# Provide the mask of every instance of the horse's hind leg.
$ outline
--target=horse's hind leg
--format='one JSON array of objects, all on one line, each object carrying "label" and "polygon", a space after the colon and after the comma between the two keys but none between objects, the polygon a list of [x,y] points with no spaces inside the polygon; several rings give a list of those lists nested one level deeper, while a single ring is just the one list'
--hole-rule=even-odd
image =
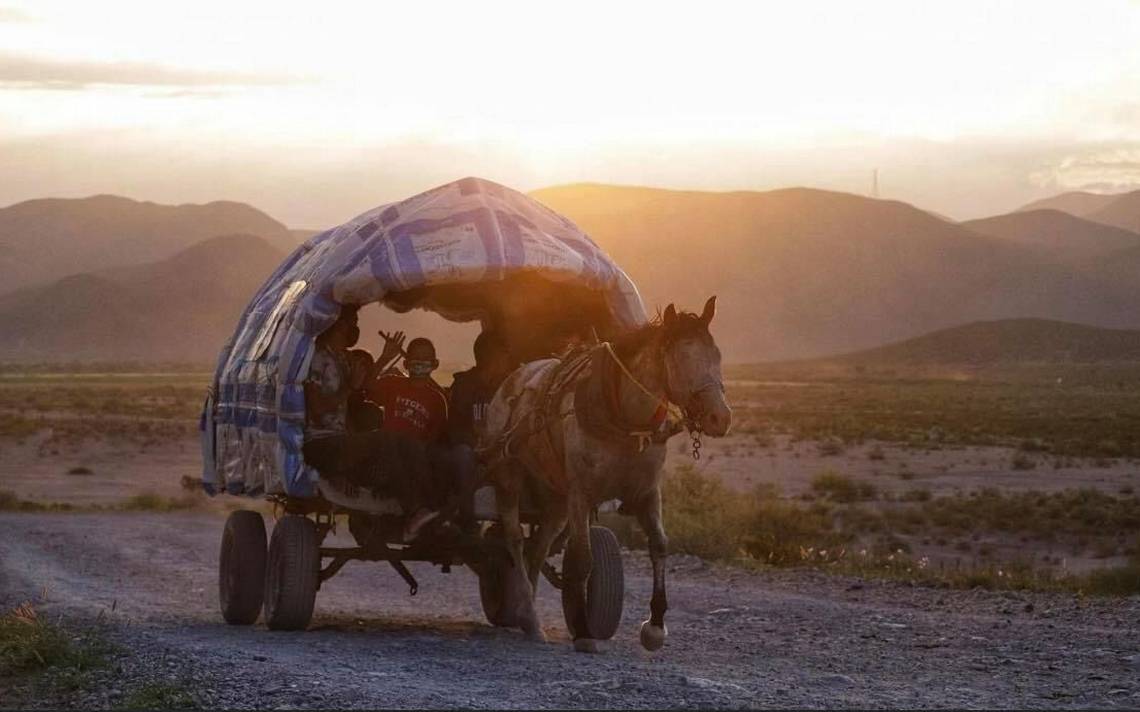
[{"label": "horse's hind leg", "polygon": [[565,506],[560,502],[551,502],[544,512],[536,533],[532,534],[526,550],[527,570],[532,591],[536,594],[538,582],[542,567],[550,553],[550,549],[554,540],[563,530],[567,523],[567,514]]},{"label": "horse's hind leg", "polygon": [[637,511],[637,518],[648,539],[648,546],[653,572],[653,590],[650,607],[651,613],[650,619],[642,623],[640,641],[644,648],[653,651],[662,647],[668,634],[664,621],[667,605],[665,582],[665,564],[667,553],[667,539],[662,522],[661,497],[660,489],[656,488]]},{"label": "horse's hind leg", "polygon": [[567,620],[570,624],[575,650],[581,652],[596,652],[597,646],[589,628],[587,606],[587,585],[592,566],[592,555],[589,537],[589,510],[581,495],[571,495],[568,525],[570,529],[564,558],[562,600]]},{"label": "horse's hind leg", "polygon": [[523,537],[519,513],[519,493],[521,481],[516,477],[511,477],[509,482],[497,481],[496,486],[496,499],[506,545],[512,561],[512,571],[508,578],[507,600],[516,607],[516,615],[521,629],[533,640],[545,641],[545,637],[539,624],[534,606],[533,593],[527,573],[523,547]]}]

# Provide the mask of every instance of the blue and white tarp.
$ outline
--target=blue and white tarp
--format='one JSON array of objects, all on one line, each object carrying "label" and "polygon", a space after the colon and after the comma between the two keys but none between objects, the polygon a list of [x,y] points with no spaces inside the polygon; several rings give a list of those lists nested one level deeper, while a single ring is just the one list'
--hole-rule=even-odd
[{"label": "blue and white tarp", "polygon": [[[317,473],[304,464],[301,453],[305,408],[303,388],[316,337],[336,320],[342,304],[362,305],[383,300],[386,295],[422,287],[493,282],[527,271],[556,282],[578,285],[603,294],[616,325],[632,328],[646,321],[645,309],[634,285],[597,245],[571,221],[521,193],[483,179],[465,178],[399,202],[377,208],[309,239],[284,261],[252,298],[220,356],[213,386],[201,418],[205,484],[209,488],[253,495],[275,493],[301,497],[314,496]],[[472,318],[452,313],[449,318]]]}]

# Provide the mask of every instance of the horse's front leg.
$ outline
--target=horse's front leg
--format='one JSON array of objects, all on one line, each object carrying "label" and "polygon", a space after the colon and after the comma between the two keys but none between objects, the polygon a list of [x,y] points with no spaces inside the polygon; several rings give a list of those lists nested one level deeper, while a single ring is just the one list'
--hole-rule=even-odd
[{"label": "horse's front leg", "polygon": [[496,481],[496,503],[503,531],[505,543],[512,561],[512,569],[507,578],[507,601],[515,606],[516,619],[521,629],[533,640],[545,642],[545,637],[538,620],[534,604],[533,592],[527,574],[523,546],[523,536],[519,513],[521,478],[517,465],[513,465],[513,470],[506,477]]},{"label": "horse's front leg", "polygon": [[650,607],[651,615],[649,620],[643,622],[640,633],[640,642],[646,650],[655,651],[662,647],[668,634],[664,621],[667,605],[665,582],[665,564],[667,553],[667,539],[662,522],[661,492],[659,487],[654,489],[637,513],[638,520],[647,537],[653,573],[653,590]]}]

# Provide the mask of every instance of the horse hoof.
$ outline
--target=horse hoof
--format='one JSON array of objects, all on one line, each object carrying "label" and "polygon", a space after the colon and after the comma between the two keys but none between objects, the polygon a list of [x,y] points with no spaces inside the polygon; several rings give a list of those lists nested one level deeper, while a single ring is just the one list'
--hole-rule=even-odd
[{"label": "horse hoof", "polygon": [[574,650],[577,652],[588,653],[597,653],[598,649],[596,640],[591,638],[578,638],[573,641]]},{"label": "horse hoof", "polygon": [[667,628],[663,625],[659,627],[654,625],[648,620],[642,623],[640,631],[640,641],[643,647],[649,651],[654,651],[658,650],[663,646],[668,633]]},{"label": "horse hoof", "polygon": [[533,642],[544,643],[548,641],[542,629],[538,627],[524,631],[528,639]]}]

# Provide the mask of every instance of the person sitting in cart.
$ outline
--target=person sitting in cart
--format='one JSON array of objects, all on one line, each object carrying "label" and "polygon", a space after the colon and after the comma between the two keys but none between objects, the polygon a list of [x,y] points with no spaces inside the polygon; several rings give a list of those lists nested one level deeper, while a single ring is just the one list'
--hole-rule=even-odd
[{"label": "person sitting in cart", "polygon": [[[419,444],[430,465],[426,476],[423,470],[404,473],[404,499],[412,504],[405,504],[405,510],[413,512],[406,525],[404,538],[407,542],[413,539],[425,525],[439,517],[449,489],[449,480],[453,478],[446,448],[440,441],[448,420],[448,403],[444,390],[432,379],[432,373],[439,365],[434,346],[430,340],[420,337],[408,342],[404,363],[408,375],[387,371],[369,380],[364,388],[368,398],[383,410],[381,431]],[[390,335],[380,332],[386,341],[385,352],[402,349],[403,334]]]},{"label": "person sitting in cart", "polygon": [[479,483],[476,466],[475,448],[491,401],[498,387],[516,366],[506,342],[497,332],[483,331],[476,339],[473,346],[475,366],[469,370],[456,373],[449,391],[450,403],[447,427],[447,438],[450,445],[450,464],[455,476],[455,491],[460,517],[463,523],[469,526],[474,522],[473,506],[474,492]]},{"label": "person sitting in cart", "polygon": [[364,433],[349,433],[347,426],[350,393],[362,387],[368,373],[356,359],[349,358],[349,350],[359,339],[359,331],[356,306],[344,306],[337,320],[317,337],[307,379],[303,383],[306,408],[306,424],[303,451],[306,462],[326,476],[346,476],[371,458],[376,443]]},{"label": "person sitting in cart", "polygon": [[413,440],[380,430],[360,431],[349,430],[349,402],[354,393],[363,388],[380,367],[396,358],[400,352],[398,343],[387,344],[378,362],[351,356],[349,351],[359,338],[356,306],[344,306],[336,322],[317,338],[308,376],[304,383],[306,411],[305,437],[302,450],[305,461],[324,477],[344,479],[358,486],[383,487],[395,484],[405,508],[414,504],[398,483],[387,483],[380,475],[389,471],[400,471],[413,480],[430,480],[431,468],[421,445]]}]

